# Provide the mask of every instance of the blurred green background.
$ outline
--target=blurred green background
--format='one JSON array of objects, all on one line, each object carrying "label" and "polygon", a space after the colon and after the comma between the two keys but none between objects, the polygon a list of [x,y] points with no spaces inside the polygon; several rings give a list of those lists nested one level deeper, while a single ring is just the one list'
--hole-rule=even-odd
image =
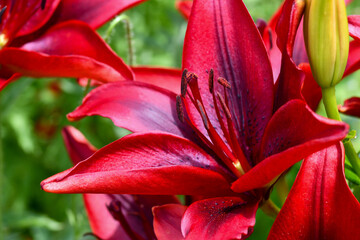
[{"label": "blurred green background", "polygon": [[[70,123],[66,118],[66,114],[75,109],[81,102],[85,90],[78,85],[74,79],[43,79],[23,78],[8,86],[1,94],[0,128],[3,153],[3,165],[1,170],[3,175],[3,181],[0,187],[2,213],[1,220],[4,230],[2,237],[7,240],[28,239],[44,240],[53,239],[91,239],[91,237],[83,237],[83,234],[91,231],[88,224],[81,195],[59,195],[47,193],[41,190],[39,184],[42,180],[56,173],[71,167],[61,136],[62,127],[71,124],[79,128],[94,145],[99,148],[111,142],[125,134],[121,129],[114,127],[110,120],[97,117],[90,117],[75,123]],[[181,67],[182,46],[187,23],[174,7],[174,1],[151,0],[124,13],[130,18],[133,32],[133,43],[135,50],[135,65],[145,65],[175,67]],[[282,2],[279,0],[246,0],[245,2],[255,21],[259,18],[268,20]],[[118,24],[112,34],[109,42],[112,48],[126,61],[128,60],[127,51],[127,44],[123,24]],[[348,97],[356,95],[360,96],[359,72],[342,82],[338,89],[338,99],[340,103]],[[250,239],[265,239],[273,221],[258,210],[257,221],[254,233]],[[360,4],[358,0],[349,7],[349,14],[360,13]],[[344,119],[349,122],[353,129],[360,130],[359,121],[349,117]],[[295,165],[286,179],[292,182],[300,165]],[[104,36],[109,24],[98,30]]]}]

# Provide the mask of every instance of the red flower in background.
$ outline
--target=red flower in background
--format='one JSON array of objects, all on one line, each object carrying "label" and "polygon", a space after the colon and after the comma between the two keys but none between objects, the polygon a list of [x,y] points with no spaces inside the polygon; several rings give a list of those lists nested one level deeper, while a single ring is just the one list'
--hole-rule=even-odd
[{"label": "red flower in background", "polygon": [[39,0],[16,1],[12,0],[5,0],[0,2],[1,9],[0,14],[0,27],[1,31],[0,38],[0,63],[2,67],[0,73],[0,89],[4,88],[8,83],[18,78],[22,74],[37,77],[47,76],[68,77],[88,77],[103,81],[114,81],[118,79],[133,80],[133,74],[129,67],[109,48],[93,29],[100,26],[117,14],[145,0],[119,0],[105,1],[55,0],[51,1]]},{"label": "red flower in background", "polygon": [[[186,210],[181,205],[168,205],[154,209],[155,217],[155,231],[159,239],[180,238],[215,239],[221,237],[227,239],[241,239],[249,235],[255,222],[255,215],[258,205],[266,201],[272,184],[280,174],[296,162],[313,153],[336,143],[346,135],[347,125],[317,116],[300,100],[292,100],[292,95],[284,97],[279,90],[275,93],[271,66],[261,36],[242,2],[233,0],[223,2],[198,0],[194,2],[184,44],[183,66],[191,72],[183,71],[181,96],[152,84],[128,81],[106,84],[92,91],[84,100],[82,105],[69,115],[70,119],[76,120],[89,115],[99,115],[111,118],[116,125],[136,132],[102,148],[86,160],[79,163],[73,168],[45,180],[41,184],[44,190],[57,193],[160,194],[170,195],[177,194],[199,196]],[[292,40],[296,35],[283,37],[285,51],[292,47]],[[284,25],[288,29],[295,26],[300,21],[296,20]],[[274,112],[274,101],[280,100]],[[325,177],[323,170],[318,176]],[[355,202],[354,211],[359,211]],[[295,74],[292,79],[299,80]],[[285,17],[290,15],[284,10]]]}]

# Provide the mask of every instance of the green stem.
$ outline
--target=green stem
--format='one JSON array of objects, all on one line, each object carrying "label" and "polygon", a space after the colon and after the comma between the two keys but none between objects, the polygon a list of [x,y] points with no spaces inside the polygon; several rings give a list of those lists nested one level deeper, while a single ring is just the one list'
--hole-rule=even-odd
[{"label": "green stem", "polygon": [[[340,115],[338,110],[337,105],[335,94],[335,87],[333,86],[334,87],[324,88],[322,90],[323,100],[325,107],[326,112],[328,117],[335,120],[341,121]],[[356,174],[360,177],[360,160],[350,140],[346,140],[344,143],[345,152]]]},{"label": "green stem", "polygon": [[280,199],[282,205],[285,201],[289,193],[289,187],[287,183],[285,178],[285,174],[283,174],[277,181],[275,184],[276,191]]},{"label": "green stem", "polygon": [[134,58],[134,49],[132,43],[132,34],[131,23],[129,17],[125,15],[119,15],[121,16],[117,16],[110,24],[105,34],[104,40],[109,43],[111,34],[117,25],[121,22],[123,22],[125,27],[125,32],[128,45],[128,64],[131,66],[133,66],[135,61]]},{"label": "green stem", "polygon": [[263,212],[267,215],[273,218],[276,218],[280,210],[281,209],[277,206],[275,204],[271,199],[269,199],[263,203],[260,207]]}]

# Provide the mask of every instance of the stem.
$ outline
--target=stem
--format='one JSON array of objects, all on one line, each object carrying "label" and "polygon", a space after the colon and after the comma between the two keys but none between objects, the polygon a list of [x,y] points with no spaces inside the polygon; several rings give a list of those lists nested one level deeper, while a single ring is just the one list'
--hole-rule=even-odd
[{"label": "stem", "polygon": [[[335,94],[335,87],[333,86],[331,87],[322,89],[323,100],[325,107],[326,112],[328,117],[335,120],[341,121],[340,115],[338,111],[336,99]],[[360,177],[360,160],[350,140],[346,140],[348,141],[343,142],[345,150],[346,155],[348,158],[356,174]]]},{"label": "stem", "polygon": [[283,174],[277,181],[275,184],[275,186],[278,196],[279,197],[282,204],[284,204],[285,201],[289,193],[289,187],[287,183],[285,178],[285,174]]},{"label": "stem", "polygon": [[337,104],[335,96],[335,87],[330,87],[328,88],[322,88],[322,91],[323,101],[327,115],[330,118],[339,121],[341,121],[340,115],[338,111]]},{"label": "stem", "polygon": [[273,218],[276,218],[280,210],[281,209],[277,206],[275,204],[271,199],[269,199],[263,203],[264,204],[260,206],[261,210],[267,215]]},{"label": "stem", "polygon": [[131,23],[129,17],[125,15],[119,15],[121,16],[117,16],[110,24],[105,34],[104,40],[108,43],[109,43],[111,34],[117,25],[121,22],[123,22],[125,27],[126,38],[128,43],[128,64],[131,66],[133,66],[135,61],[134,58],[134,49],[132,43],[132,34]]}]

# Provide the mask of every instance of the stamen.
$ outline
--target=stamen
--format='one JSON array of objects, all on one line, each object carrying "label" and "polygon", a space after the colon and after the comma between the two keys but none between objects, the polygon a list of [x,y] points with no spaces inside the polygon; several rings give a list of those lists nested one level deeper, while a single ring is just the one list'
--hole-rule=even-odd
[{"label": "stamen", "polygon": [[184,120],[184,113],[182,101],[180,96],[178,96],[180,95],[176,96],[176,106],[177,114],[179,119],[183,124]]},{"label": "stamen", "polygon": [[204,125],[207,131],[208,129],[209,131],[210,125],[209,127],[209,123],[205,114],[205,112],[203,106],[199,100],[197,100],[197,102],[199,109]]},{"label": "stamen", "polygon": [[231,86],[229,82],[225,79],[221,77],[219,77],[218,80],[219,83],[226,88],[231,89]]},{"label": "stamen", "polygon": [[3,7],[0,11],[0,22],[2,19],[2,17],[7,8],[7,6]]},{"label": "stamen", "polygon": [[198,80],[198,76],[196,74],[192,72],[188,72],[186,75],[187,82],[189,83],[195,80],[196,82]]},{"label": "stamen", "polygon": [[45,9],[46,1],[47,0],[42,0],[41,3],[41,9],[44,10]]},{"label": "stamen", "polygon": [[217,92],[217,96],[220,102],[225,113],[227,118],[230,119],[231,119],[231,115],[230,111],[227,106],[224,99],[223,98],[219,92]]},{"label": "stamen", "polygon": [[189,70],[185,69],[184,70],[182,74],[181,81],[181,96],[184,97],[186,96],[187,88],[187,78],[186,78],[188,71]]},{"label": "stamen", "polygon": [[209,89],[210,93],[213,93],[214,83],[214,73],[213,69],[210,69],[209,76]]}]

